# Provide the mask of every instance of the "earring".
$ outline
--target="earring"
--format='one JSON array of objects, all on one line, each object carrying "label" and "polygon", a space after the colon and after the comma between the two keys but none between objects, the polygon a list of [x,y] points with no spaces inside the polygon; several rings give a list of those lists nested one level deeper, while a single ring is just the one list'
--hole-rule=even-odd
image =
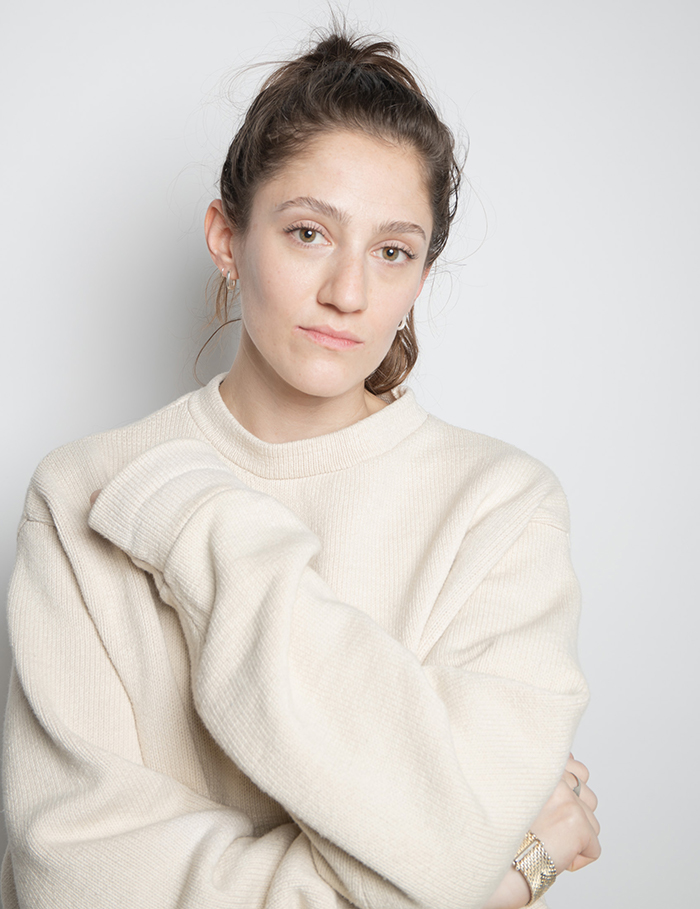
[{"label": "earring", "polygon": [[[235,290],[236,284],[236,279],[231,279],[231,273],[229,270],[226,275],[226,287],[227,291],[231,291]],[[222,268],[222,277],[224,272]]]},{"label": "earring", "polygon": [[405,315],[401,321],[398,326],[397,331],[401,331],[402,330],[407,326],[408,320],[408,315]]}]

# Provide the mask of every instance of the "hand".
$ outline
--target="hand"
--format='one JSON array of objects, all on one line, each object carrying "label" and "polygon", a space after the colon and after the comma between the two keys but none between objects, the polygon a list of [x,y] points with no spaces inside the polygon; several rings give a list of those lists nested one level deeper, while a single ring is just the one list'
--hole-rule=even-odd
[{"label": "hand", "polygon": [[[530,829],[542,842],[553,861],[558,874],[564,870],[578,870],[598,858],[601,852],[598,836],[600,828],[594,814],[597,804],[597,797],[587,785],[589,777],[588,769],[570,755],[564,772],[554,792],[532,824]],[[522,874],[511,867],[490,899],[483,909],[522,909],[530,899],[529,888]],[[581,783],[580,795],[576,795],[573,790],[577,784],[576,777]]]},{"label": "hand", "polygon": [[[594,814],[597,804],[595,793],[588,787],[589,772],[586,766],[570,755],[564,773],[554,792],[531,826],[531,830],[542,842],[553,861],[558,873],[564,870],[576,871],[597,859],[602,851],[598,839],[600,826]],[[580,795],[576,795],[573,790],[576,785],[576,777],[581,781]]]}]

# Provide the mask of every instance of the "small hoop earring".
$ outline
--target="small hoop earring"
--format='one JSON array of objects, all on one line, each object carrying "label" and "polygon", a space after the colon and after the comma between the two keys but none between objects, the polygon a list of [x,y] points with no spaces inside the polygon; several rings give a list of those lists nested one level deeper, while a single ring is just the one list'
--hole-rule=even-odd
[{"label": "small hoop earring", "polygon": [[[231,273],[229,270],[226,275],[226,287],[229,292],[235,290],[236,284],[236,279],[231,279]],[[223,268],[222,270],[222,276],[223,274]]]},{"label": "small hoop earring", "polygon": [[401,321],[398,326],[397,331],[401,331],[407,326],[408,320],[408,315],[405,315]]}]

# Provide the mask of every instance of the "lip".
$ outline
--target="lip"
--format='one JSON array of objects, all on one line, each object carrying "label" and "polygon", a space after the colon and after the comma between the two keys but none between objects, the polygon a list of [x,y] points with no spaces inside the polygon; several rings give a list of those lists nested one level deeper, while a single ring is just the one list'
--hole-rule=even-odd
[{"label": "lip", "polygon": [[298,326],[297,329],[313,342],[330,349],[345,350],[359,346],[362,342],[357,336],[350,332],[344,331],[338,331],[327,325],[315,325],[313,326]]}]

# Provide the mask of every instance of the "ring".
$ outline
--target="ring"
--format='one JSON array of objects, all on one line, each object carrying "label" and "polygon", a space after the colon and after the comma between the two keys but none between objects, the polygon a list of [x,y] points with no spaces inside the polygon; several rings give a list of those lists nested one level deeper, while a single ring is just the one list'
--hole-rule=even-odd
[{"label": "ring", "polygon": [[572,773],[572,774],[576,780],[576,785],[577,786],[573,787],[573,791],[576,796],[580,796],[581,786],[581,781],[576,775]]}]

